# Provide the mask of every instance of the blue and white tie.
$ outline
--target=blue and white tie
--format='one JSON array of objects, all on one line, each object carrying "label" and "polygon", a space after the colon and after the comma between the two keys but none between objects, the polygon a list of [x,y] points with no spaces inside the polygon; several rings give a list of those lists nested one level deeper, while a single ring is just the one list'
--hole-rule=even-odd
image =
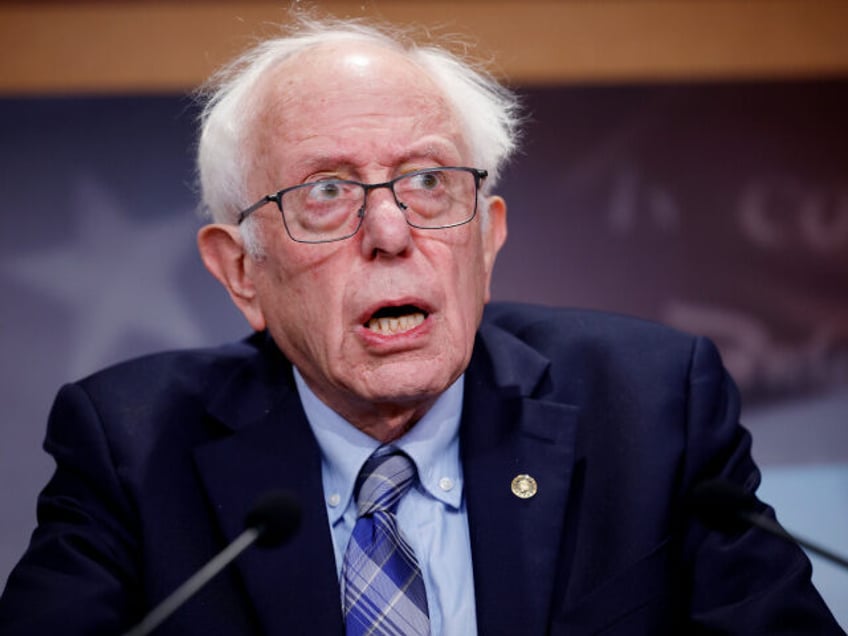
[{"label": "blue and white tie", "polygon": [[346,550],[342,570],[342,599],[347,635],[384,635],[401,636],[429,634],[429,621],[426,594],[420,567],[412,549],[402,537],[397,525],[396,511],[399,501],[412,485],[416,477],[415,467],[409,457],[396,449],[380,447],[365,463],[357,479],[355,489],[358,511],[358,518]]}]

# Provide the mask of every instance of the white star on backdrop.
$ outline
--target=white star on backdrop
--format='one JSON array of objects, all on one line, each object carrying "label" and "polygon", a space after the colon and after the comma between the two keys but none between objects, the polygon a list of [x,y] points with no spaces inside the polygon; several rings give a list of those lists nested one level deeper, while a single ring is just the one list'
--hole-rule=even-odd
[{"label": "white star on backdrop", "polygon": [[67,198],[70,213],[77,221],[76,232],[66,236],[63,242],[18,255],[1,263],[10,277],[66,305],[71,327],[72,351],[68,372],[71,377],[86,374],[123,357],[121,342],[130,335],[139,334],[161,346],[193,346],[202,343],[200,328],[178,287],[178,275],[194,248],[193,238],[198,222],[192,211],[148,219],[132,219],[105,185],[90,177],[77,179],[78,189]]}]

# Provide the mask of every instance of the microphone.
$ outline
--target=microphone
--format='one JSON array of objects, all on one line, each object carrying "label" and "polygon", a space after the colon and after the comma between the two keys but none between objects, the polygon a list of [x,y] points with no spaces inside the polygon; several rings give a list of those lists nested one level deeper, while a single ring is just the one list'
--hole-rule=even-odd
[{"label": "microphone", "polygon": [[848,559],[787,531],[771,517],[757,511],[758,502],[755,496],[737,485],[725,480],[717,479],[699,483],[691,492],[690,507],[706,526],[724,532],[732,532],[744,528],[746,524],[752,525],[782,539],[796,543],[808,550],[848,570]]},{"label": "microphone", "polygon": [[154,608],[140,623],[123,635],[126,636],[147,636],[245,550],[254,544],[262,548],[271,548],[280,545],[292,537],[300,525],[301,511],[300,506],[290,494],[280,491],[273,491],[261,496],[247,514],[245,520],[245,530],[224,549]]}]

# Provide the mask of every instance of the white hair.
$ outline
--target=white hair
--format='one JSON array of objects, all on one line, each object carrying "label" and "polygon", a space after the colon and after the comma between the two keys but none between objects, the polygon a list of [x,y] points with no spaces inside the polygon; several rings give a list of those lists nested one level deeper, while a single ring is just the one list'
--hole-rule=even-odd
[{"label": "white hair", "polygon": [[[418,46],[402,30],[385,26],[370,26],[354,20],[320,20],[299,16],[294,27],[286,34],[263,41],[238,57],[213,76],[199,94],[203,103],[197,158],[198,174],[204,212],[217,222],[235,223],[240,210],[251,204],[246,189],[250,147],[247,142],[252,123],[262,105],[257,96],[262,78],[282,62],[312,47],[335,42],[360,42],[374,44],[403,54],[425,71],[442,91],[461,121],[475,166],[489,171],[484,187],[487,192],[495,185],[506,161],[517,148],[520,120],[520,111],[517,97],[485,71],[461,59],[446,49],[434,45]],[[245,231],[248,248],[260,249],[251,231]]]}]

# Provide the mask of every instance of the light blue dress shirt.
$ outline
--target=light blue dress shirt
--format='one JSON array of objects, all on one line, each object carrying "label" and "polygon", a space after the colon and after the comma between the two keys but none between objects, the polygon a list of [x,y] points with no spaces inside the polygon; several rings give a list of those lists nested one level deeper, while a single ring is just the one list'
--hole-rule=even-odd
[{"label": "light blue dress shirt", "polygon": [[[408,454],[416,465],[420,482],[401,499],[397,514],[399,527],[419,560],[426,588],[432,635],[463,636],[477,633],[471,552],[466,509],[463,496],[463,478],[459,452],[458,432],[462,406],[464,375],[446,391],[415,426],[393,445]],[[295,368],[294,374],[301,402],[322,454],[322,480],[328,518],[333,539],[337,569],[340,574],[345,551],[356,520],[356,507],[353,495],[355,480],[364,462],[381,443],[357,429],[318,399]]]}]

